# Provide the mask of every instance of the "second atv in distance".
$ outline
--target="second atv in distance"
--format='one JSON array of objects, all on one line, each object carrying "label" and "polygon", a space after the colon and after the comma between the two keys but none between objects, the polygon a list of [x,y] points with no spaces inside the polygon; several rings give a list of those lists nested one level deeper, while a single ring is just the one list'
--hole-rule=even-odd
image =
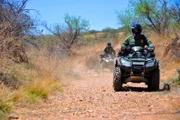
[{"label": "second atv in distance", "polygon": [[115,61],[115,65],[113,79],[113,86],[115,91],[121,91],[123,86],[123,84],[130,82],[139,83],[143,82],[146,84],[147,84],[149,90],[151,91],[155,91],[159,90],[160,78],[159,62],[158,61],[154,56],[147,56],[144,52],[144,48],[140,46],[135,46],[131,48],[131,52],[128,55],[124,56],[117,57]]},{"label": "second atv in distance", "polygon": [[105,54],[100,63],[101,68],[104,69],[105,68],[113,71],[114,65],[115,56],[114,56],[110,54],[106,54],[106,56]]}]

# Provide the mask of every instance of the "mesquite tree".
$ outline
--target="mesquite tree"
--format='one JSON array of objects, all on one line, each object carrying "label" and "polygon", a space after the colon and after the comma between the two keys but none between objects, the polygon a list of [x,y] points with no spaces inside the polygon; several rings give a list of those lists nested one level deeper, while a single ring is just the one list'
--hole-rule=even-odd
[{"label": "mesquite tree", "polygon": [[79,35],[80,37],[81,32],[85,32],[89,30],[89,21],[86,20],[81,18],[82,17],[71,16],[67,14],[66,14],[64,18],[64,24],[57,24],[52,27],[48,27],[47,24],[44,24],[45,28],[53,35],[59,38],[58,39],[56,42],[56,46],[57,44],[61,49],[67,51],[65,52],[70,52],[73,45],[81,39],[78,39]]},{"label": "mesquite tree", "polygon": [[139,23],[150,28],[149,30],[152,30],[161,35],[165,36],[169,34],[170,28],[172,24],[173,20],[177,20],[179,19],[178,14],[179,16],[179,5],[177,4],[173,5],[176,7],[172,7],[174,1],[168,0],[132,0],[129,2],[129,6],[128,9],[124,12],[117,12],[118,17],[118,21],[124,26],[128,29],[127,27],[128,27],[135,23]]}]

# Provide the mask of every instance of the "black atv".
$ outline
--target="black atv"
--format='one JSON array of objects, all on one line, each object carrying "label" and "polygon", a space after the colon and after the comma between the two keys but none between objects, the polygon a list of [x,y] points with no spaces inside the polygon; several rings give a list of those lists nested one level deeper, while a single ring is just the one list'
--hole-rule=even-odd
[{"label": "black atv", "polygon": [[100,65],[102,69],[106,68],[112,70],[113,72],[114,64],[115,56],[114,56],[110,54],[106,54],[105,56],[104,54],[104,58],[103,56],[100,63]]},{"label": "black atv", "polygon": [[115,65],[113,79],[113,86],[115,91],[120,91],[122,90],[122,86],[124,83],[131,82],[137,83],[144,82],[148,85],[148,89],[151,91],[155,91],[159,90],[160,79],[160,75],[159,64],[158,60],[156,60],[154,56],[148,56],[148,55],[144,53],[144,48],[140,46],[135,46],[131,48],[131,52],[129,54],[117,57],[115,61]]}]

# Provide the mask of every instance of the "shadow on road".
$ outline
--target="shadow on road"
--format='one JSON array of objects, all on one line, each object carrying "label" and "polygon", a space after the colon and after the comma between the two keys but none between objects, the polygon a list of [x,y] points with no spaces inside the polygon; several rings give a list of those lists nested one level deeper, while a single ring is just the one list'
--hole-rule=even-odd
[{"label": "shadow on road", "polygon": [[141,92],[148,92],[148,88],[140,87],[134,87],[130,86],[127,86],[123,87],[122,91],[128,91]]},{"label": "shadow on road", "polygon": [[[141,92],[153,92],[151,91],[146,87],[136,87],[130,86],[126,86],[124,87],[123,87],[122,91],[128,91]],[[153,91],[155,92],[168,91],[170,91],[170,85],[166,83],[167,84],[164,84],[162,88],[157,91]]]}]

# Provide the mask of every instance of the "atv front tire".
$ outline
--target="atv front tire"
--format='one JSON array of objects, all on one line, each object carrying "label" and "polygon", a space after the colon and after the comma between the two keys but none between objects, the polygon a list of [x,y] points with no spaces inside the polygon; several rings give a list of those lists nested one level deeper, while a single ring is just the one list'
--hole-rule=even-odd
[{"label": "atv front tire", "polygon": [[115,91],[121,91],[122,89],[122,79],[121,68],[117,66],[117,67],[114,68],[113,81],[113,87]]},{"label": "atv front tire", "polygon": [[149,79],[148,87],[150,91],[158,91],[159,90],[160,78],[160,71],[158,67],[157,69],[153,70],[151,74],[151,79]]}]

